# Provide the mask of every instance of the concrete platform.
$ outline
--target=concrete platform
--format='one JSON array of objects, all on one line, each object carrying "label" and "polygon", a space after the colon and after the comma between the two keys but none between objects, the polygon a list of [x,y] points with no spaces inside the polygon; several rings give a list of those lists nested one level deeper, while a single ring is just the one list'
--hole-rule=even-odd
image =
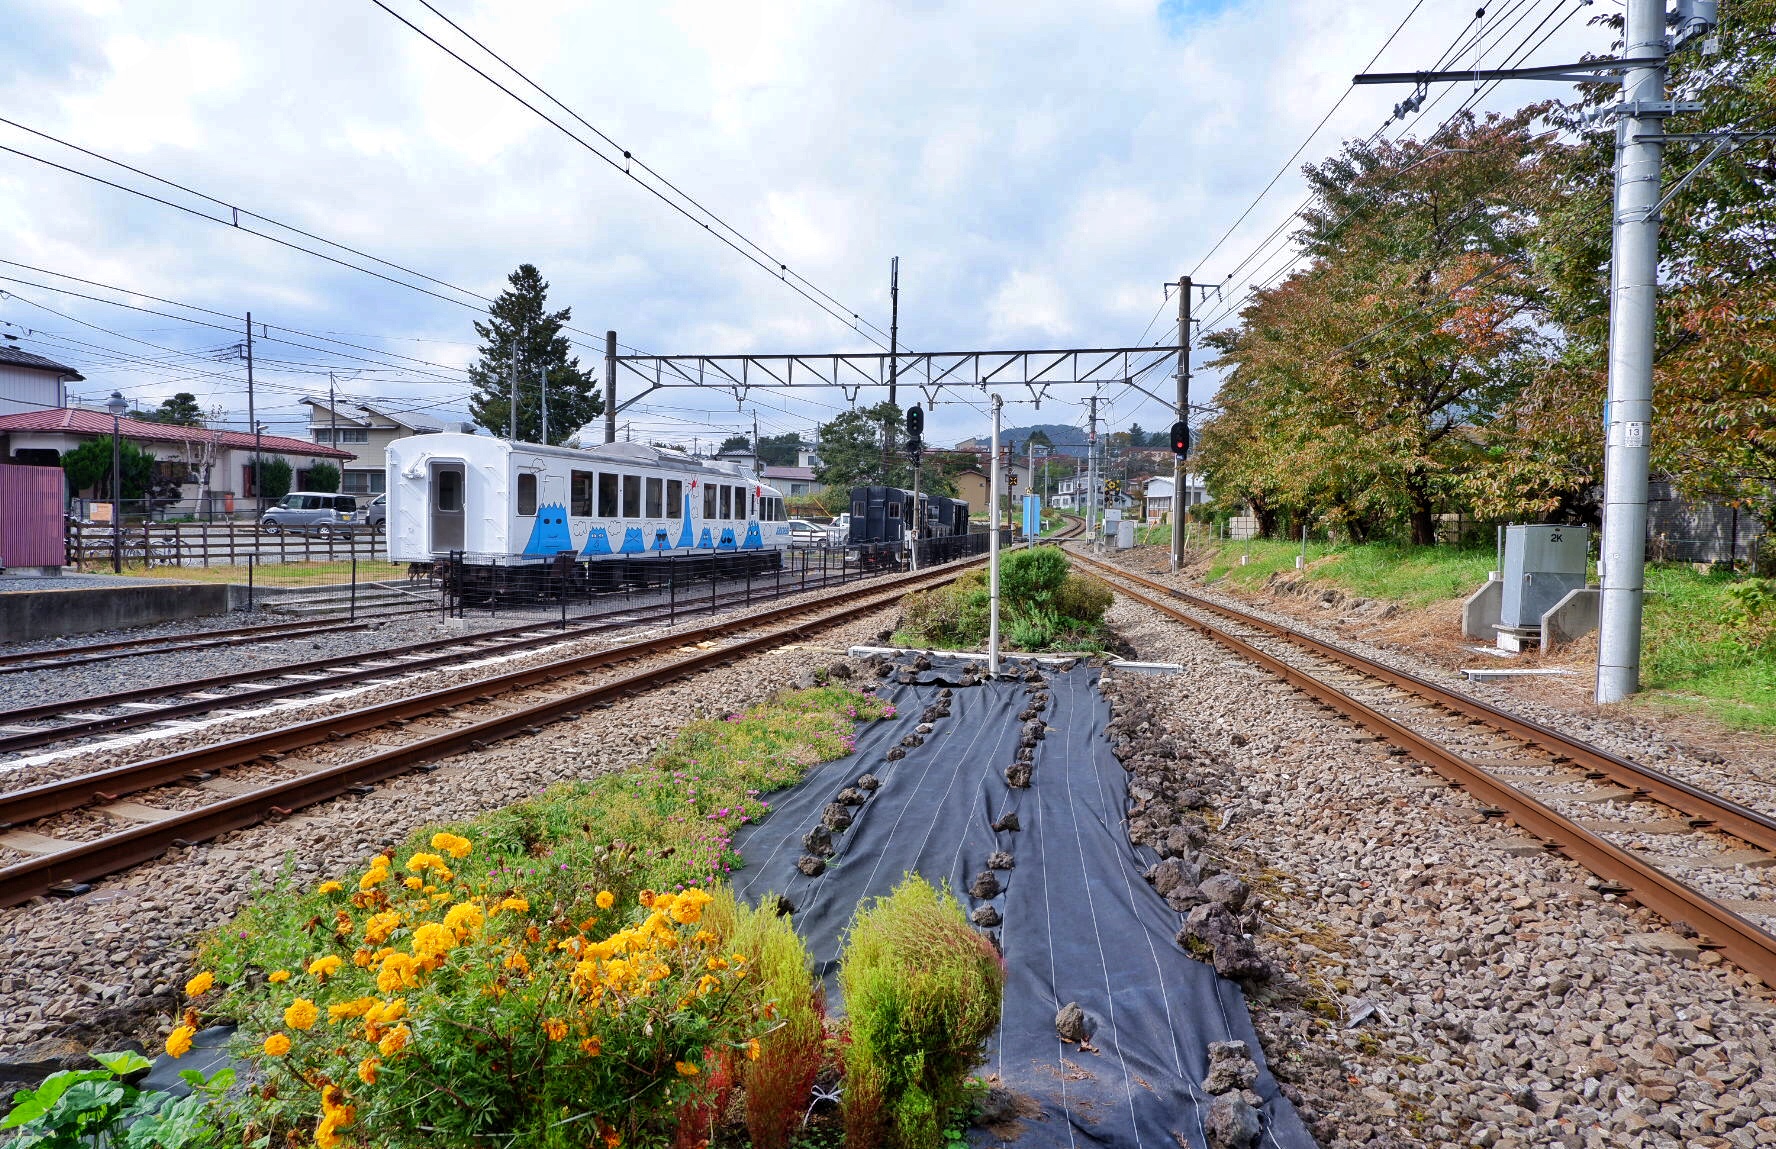
[{"label": "concrete platform", "polygon": [[173,620],[227,614],[236,594],[245,592],[222,583],[202,583],[83,575],[48,578],[0,578],[0,642],[25,641],[156,624]]}]

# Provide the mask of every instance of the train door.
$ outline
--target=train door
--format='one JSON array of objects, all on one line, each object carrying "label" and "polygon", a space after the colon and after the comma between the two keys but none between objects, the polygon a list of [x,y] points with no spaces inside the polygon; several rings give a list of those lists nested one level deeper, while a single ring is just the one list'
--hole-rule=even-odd
[{"label": "train door", "polygon": [[429,487],[431,498],[429,510],[431,549],[434,553],[465,550],[466,515],[465,500],[466,482],[465,467],[462,462],[432,461],[429,465]]}]

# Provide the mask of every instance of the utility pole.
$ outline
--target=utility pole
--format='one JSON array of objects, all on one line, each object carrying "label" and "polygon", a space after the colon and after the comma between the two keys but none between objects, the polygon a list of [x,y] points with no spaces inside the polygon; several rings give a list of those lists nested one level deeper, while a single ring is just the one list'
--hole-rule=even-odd
[{"label": "utility pole", "polygon": [[[989,677],[996,678],[999,672],[1000,628],[1000,536],[998,510],[1001,486],[1000,440],[1003,399],[997,392],[992,395],[992,463],[990,475],[990,539],[989,543],[990,603],[988,666]],[[1095,420],[1095,396],[1093,406]]]},{"label": "utility pole", "polygon": [[539,366],[539,378],[541,429],[540,441],[544,446],[549,443],[548,426],[547,380],[547,366]]},{"label": "utility pole", "polygon": [[[329,370],[329,395],[330,433],[329,444],[339,450],[336,402],[336,384],[334,371]],[[343,468],[342,470],[339,490],[343,492]]]},{"label": "utility pole", "polygon": [[[891,314],[888,401],[889,405],[898,411],[897,392],[898,310],[898,256],[891,258]],[[883,436],[883,459],[885,472],[894,449],[892,422],[885,421]]]},{"label": "utility pole", "polygon": [[[1187,274],[1178,279],[1179,351],[1178,355],[1176,419],[1188,426],[1189,400],[1192,281]],[[1181,569],[1183,560],[1185,457],[1174,452],[1172,511],[1172,527],[1170,569],[1174,574]]]},{"label": "utility pole", "polygon": [[1088,540],[1093,550],[1097,551],[1099,510],[1097,447],[1097,411],[1098,395],[1088,397],[1089,412],[1087,482],[1087,520]]},{"label": "utility pole", "polygon": [[248,420],[254,431],[255,438],[252,468],[253,492],[256,503],[256,518],[263,515],[264,507],[260,451],[260,436],[255,411],[255,393],[254,382],[251,314],[249,310],[246,314],[246,342],[245,347],[247,374]]},{"label": "utility pole", "polygon": [[1667,56],[1665,0],[1627,0],[1625,14],[1624,86],[1616,128],[1617,173],[1615,182],[1603,517],[1600,550],[1599,644],[1595,696],[1599,704],[1621,701],[1638,691],[1643,603],[1652,388],[1664,118],[1674,110],[1666,95]]},{"label": "utility pole", "polygon": [[519,345],[523,336],[518,333],[518,329],[514,329],[514,339],[512,345],[509,378],[510,382],[509,399],[509,440],[515,444],[518,440],[517,418],[518,410],[518,376]]},{"label": "utility pole", "polygon": [[605,427],[604,442],[611,443],[616,441],[617,389],[616,378],[617,356],[617,336],[615,330],[609,330],[606,336],[605,367]]}]

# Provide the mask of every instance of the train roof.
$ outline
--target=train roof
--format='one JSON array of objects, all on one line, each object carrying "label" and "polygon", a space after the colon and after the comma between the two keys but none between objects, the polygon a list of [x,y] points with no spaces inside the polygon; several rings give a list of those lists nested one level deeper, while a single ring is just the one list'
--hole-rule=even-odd
[{"label": "train roof", "polygon": [[559,458],[585,463],[635,466],[682,471],[715,479],[735,480],[766,486],[758,476],[749,475],[734,463],[697,459],[679,452],[660,449],[647,444],[628,442],[605,443],[580,448],[509,441],[489,436],[447,432],[395,439],[388,448],[391,459],[410,455],[416,457],[460,456],[466,458],[484,458],[496,454],[518,453]]}]

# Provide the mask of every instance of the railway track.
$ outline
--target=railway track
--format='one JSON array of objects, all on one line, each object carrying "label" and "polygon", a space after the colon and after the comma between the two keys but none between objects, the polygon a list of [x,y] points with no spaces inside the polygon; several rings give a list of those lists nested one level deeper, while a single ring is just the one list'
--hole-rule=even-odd
[{"label": "railway track", "polygon": [[[271,668],[259,667],[172,684],[134,688],[85,698],[57,701],[0,712],[0,756],[137,728],[183,721],[216,712],[271,705],[305,695],[314,696],[348,685],[370,684],[457,664],[464,659],[516,653],[601,632],[718,610],[756,600],[758,595],[733,590],[688,602],[633,605],[572,617],[566,627],[534,621],[509,627],[361,653],[325,657]],[[247,642],[323,631],[265,631],[254,626],[237,633],[233,640]],[[157,654],[191,647],[175,646],[140,652]],[[828,584],[815,579],[805,589],[819,589]]]},{"label": "railway track", "polygon": [[[1776,985],[1776,937],[1745,915],[1776,917],[1776,905],[1742,901],[1736,908],[1700,889],[1709,870],[1769,865],[1776,852],[1776,818],[1672,776],[1303,632],[1186,592],[1074,551],[1074,557],[1123,595],[1178,621],[1261,667],[1414,757],[1481,801],[1485,815],[1515,824],[1604,879],[1604,891],[1627,895],[1674,923],[1682,923],[1699,934],[1698,946],[1714,950],[1770,985]],[[1649,802],[1679,816],[1646,818],[1643,805]],[[1656,853],[1642,841],[1653,837],[1667,844]],[[1678,870],[1699,875],[1693,883],[1679,876]]]},{"label": "railway track", "polygon": [[[0,906],[14,905],[40,894],[78,894],[90,880],[152,859],[171,847],[201,841],[369,786],[389,777],[559,721],[890,605],[907,591],[952,580],[979,558],[822,595],[815,599],[691,630],[557,659],[540,665],[64,780],[0,794],[0,846],[24,858],[0,868]],[[654,663],[631,673],[588,677],[641,659]],[[148,804],[156,790],[168,804]]]}]

